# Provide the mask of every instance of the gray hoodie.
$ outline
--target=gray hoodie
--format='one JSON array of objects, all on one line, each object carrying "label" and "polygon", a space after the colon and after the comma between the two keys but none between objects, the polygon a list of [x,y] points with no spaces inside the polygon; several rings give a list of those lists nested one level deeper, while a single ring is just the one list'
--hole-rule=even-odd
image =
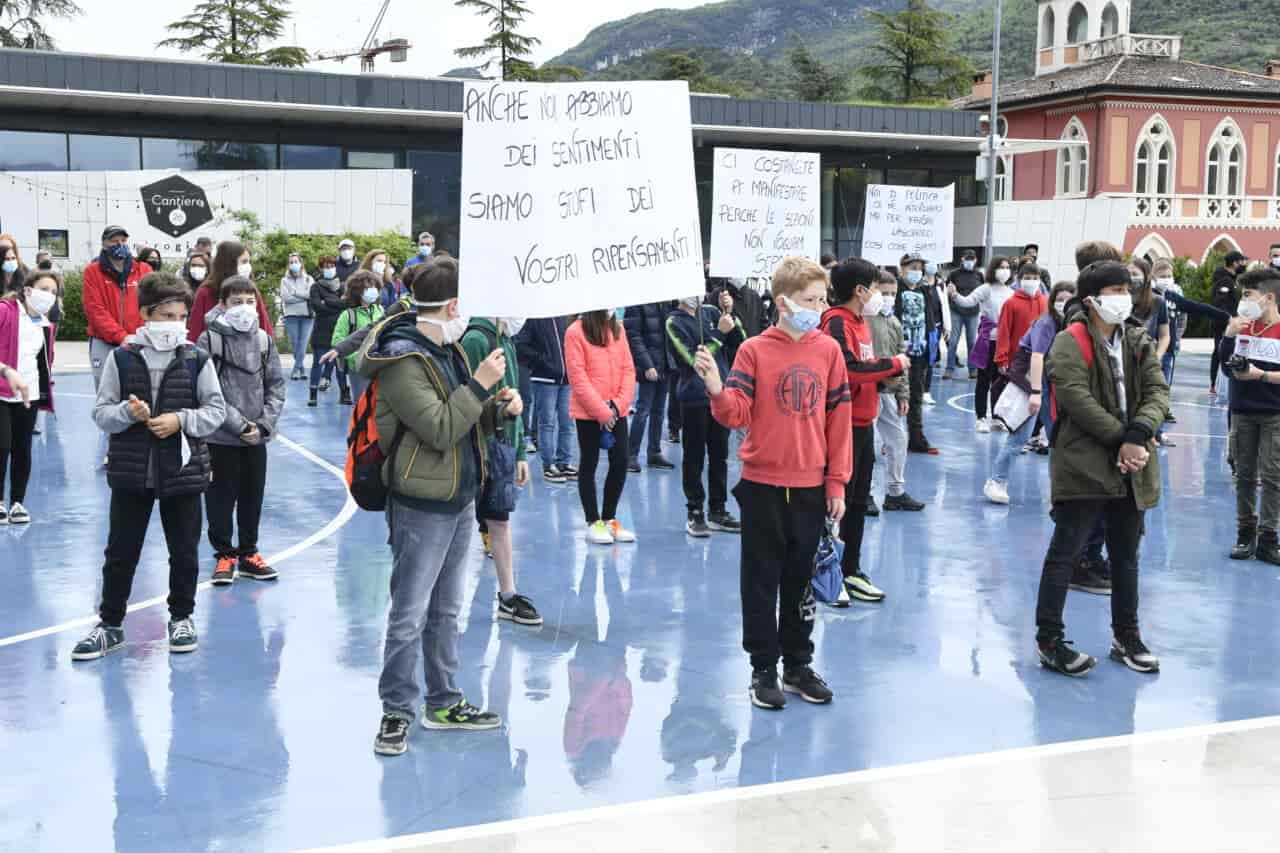
[{"label": "gray hoodie", "polygon": [[[213,362],[209,360],[197,377],[197,396],[200,403],[199,408],[182,410],[177,413],[182,431],[188,438],[207,439],[217,430],[227,416],[227,408]],[[110,434],[120,434],[137,423],[129,411],[127,400],[122,400],[120,381],[115,358],[108,356],[104,361],[92,414],[93,420],[99,429]],[[165,372],[175,358],[175,351],[161,351],[153,347],[145,326],[136,331],[134,339],[149,370],[153,399],[157,397]],[[148,487],[154,487],[155,463],[154,453],[148,464]]]},{"label": "gray hoodie", "polygon": [[283,306],[283,312],[286,317],[298,316],[311,318],[313,314],[310,303],[310,290],[315,281],[309,274],[304,271],[297,277],[287,274],[281,279],[279,293]]},{"label": "gray hoodie", "polygon": [[281,368],[279,355],[272,337],[256,326],[248,332],[237,332],[224,318],[225,311],[219,303],[206,316],[207,329],[199,338],[198,345],[209,353],[226,401],[225,418],[218,428],[208,439],[209,444],[240,447],[248,446],[240,437],[249,424],[257,424],[264,442],[269,441],[274,432],[285,401],[285,381]]}]

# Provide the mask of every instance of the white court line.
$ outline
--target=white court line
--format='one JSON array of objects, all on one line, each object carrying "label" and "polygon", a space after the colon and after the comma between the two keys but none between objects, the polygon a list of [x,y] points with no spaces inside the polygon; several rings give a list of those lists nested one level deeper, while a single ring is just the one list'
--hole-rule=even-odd
[{"label": "white court line", "polygon": [[[274,565],[284,562],[330,536],[347,523],[359,508],[348,493],[344,506],[339,513],[328,524],[299,542],[277,553],[266,557],[267,562]],[[52,626],[0,639],[0,648],[51,635],[74,628],[95,624],[99,619],[97,614],[65,622]],[[277,433],[275,440],[337,477],[346,489],[344,472],[301,445]],[[127,609],[127,614],[166,603],[168,595],[164,595],[130,604]],[[197,585],[197,592],[211,587],[211,581],[205,581]],[[63,396],[93,396],[64,394]]]},{"label": "white court line", "polygon": [[959,405],[957,401],[967,398],[972,398],[976,397],[976,392],[969,392],[954,396],[947,400],[947,405],[952,408],[960,412],[973,414],[976,413],[974,408]]},{"label": "white court line", "polygon": [[512,834],[520,836],[577,824],[648,816],[676,809],[687,810],[763,798],[773,798],[856,784],[865,784],[1014,762],[1227,734],[1260,730],[1280,725],[1280,715],[1226,722],[1004,750],[782,782],[680,795],[546,815],[314,849],[311,853],[388,853],[428,845],[441,845]]}]

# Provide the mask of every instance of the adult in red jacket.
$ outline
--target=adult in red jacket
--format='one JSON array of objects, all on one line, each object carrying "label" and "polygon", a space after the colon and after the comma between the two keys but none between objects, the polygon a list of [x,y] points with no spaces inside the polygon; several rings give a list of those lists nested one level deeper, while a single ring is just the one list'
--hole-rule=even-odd
[{"label": "adult in red jacket", "polygon": [[997,330],[997,345],[995,361],[999,368],[1007,370],[1016,354],[1023,338],[1032,325],[1044,314],[1048,307],[1047,298],[1041,288],[1042,281],[1041,270],[1036,264],[1025,264],[1018,270],[1018,283],[1013,295],[1002,305]]},{"label": "adult in red jacket", "polygon": [[882,601],[884,596],[861,567],[860,554],[875,457],[874,424],[879,414],[879,383],[910,369],[910,358],[903,353],[891,358],[876,358],[870,329],[864,316],[879,311],[884,299],[876,285],[880,271],[870,262],[856,258],[845,261],[831,271],[832,292],[838,305],[824,313],[821,328],[839,343],[847,371],[852,404],[852,476],[846,487],[846,509],[839,532],[846,545],[841,565],[848,595],[864,601]]},{"label": "adult in red jacket", "polygon": [[96,262],[86,267],[83,274],[82,301],[86,317],[93,377],[96,389],[103,365],[113,349],[120,345],[143,324],[137,303],[137,285],[142,276],[152,271],[149,265],[133,258],[128,245],[129,235],[123,227],[109,224],[102,233],[102,250]]}]

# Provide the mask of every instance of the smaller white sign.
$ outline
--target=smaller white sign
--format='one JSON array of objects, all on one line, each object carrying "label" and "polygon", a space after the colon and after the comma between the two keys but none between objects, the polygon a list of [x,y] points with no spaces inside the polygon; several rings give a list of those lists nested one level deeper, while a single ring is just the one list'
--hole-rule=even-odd
[{"label": "smaller white sign", "polygon": [[897,265],[905,254],[918,254],[927,260],[944,262],[951,259],[954,252],[954,185],[939,188],[887,185],[867,185],[862,250],[861,257],[878,265]]},{"label": "smaller white sign", "polygon": [[791,255],[818,259],[820,242],[820,158],[819,154],[746,149],[716,148],[714,152],[712,228],[710,259],[712,276],[733,278],[768,277],[783,258]]},{"label": "smaller white sign", "polygon": [[1247,335],[1237,335],[1234,354],[1255,361],[1275,364],[1280,364],[1280,339],[1259,337]]}]

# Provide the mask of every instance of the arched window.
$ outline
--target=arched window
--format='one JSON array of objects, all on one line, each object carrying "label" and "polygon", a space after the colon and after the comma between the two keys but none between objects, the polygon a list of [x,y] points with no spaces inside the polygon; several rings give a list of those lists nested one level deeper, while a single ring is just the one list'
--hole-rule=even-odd
[{"label": "arched window", "polygon": [[1101,19],[1101,24],[1100,37],[1105,38],[1115,35],[1119,32],[1119,28],[1118,11],[1113,3],[1110,3],[1104,8]]},{"label": "arched window", "polygon": [[1042,19],[1042,24],[1039,47],[1045,49],[1053,47],[1055,42],[1056,18],[1052,7],[1046,7]]},{"label": "arched window", "polygon": [[1245,149],[1240,131],[1235,122],[1228,118],[1221,123],[1209,141],[1206,170],[1205,193],[1212,196],[1237,196],[1243,194],[1244,180]]},{"label": "arched window", "polygon": [[1067,30],[1067,44],[1079,44],[1089,40],[1089,26],[1088,13],[1083,3],[1077,2],[1072,8],[1069,14]]},{"label": "arched window", "polygon": [[1149,195],[1169,195],[1172,191],[1174,161],[1174,141],[1163,118],[1157,115],[1150,119],[1138,137],[1135,159],[1135,172],[1134,189],[1135,193]]},{"label": "arched window", "polygon": [[1082,195],[1088,192],[1088,138],[1083,126],[1077,117],[1072,117],[1060,137],[1063,141],[1071,143],[1059,149],[1057,167],[1057,194],[1062,195]]},{"label": "arched window", "polygon": [[1280,196],[1280,146],[1277,150],[1275,166],[1275,182],[1274,195]]},{"label": "arched window", "polygon": [[996,158],[995,171],[995,178],[993,183],[994,201],[1007,201],[1012,200],[1013,161],[1011,157],[1001,156]]}]

